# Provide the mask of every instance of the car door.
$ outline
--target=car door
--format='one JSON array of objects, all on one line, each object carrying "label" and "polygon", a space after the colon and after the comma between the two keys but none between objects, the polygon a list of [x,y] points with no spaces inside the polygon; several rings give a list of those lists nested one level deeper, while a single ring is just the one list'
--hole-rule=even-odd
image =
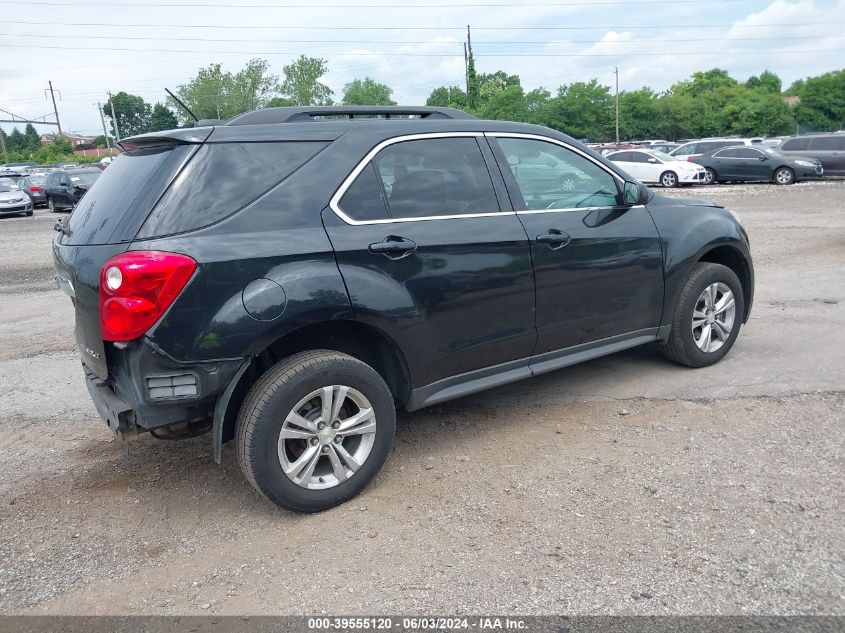
[{"label": "car door", "polygon": [[[378,146],[357,166],[323,213],[324,224],[333,245],[340,270],[349,293],[356,319],[387,333],[403,349],[415,388],[454,376],[523,359],[525,366],[537,339],[534,323],[534,280],[527,234],[512,208],[490,151],[480,133],[442,133],[393,138]],[[545,176],[535,170],[527,178],[544,183]]]},{"label": "car door", "polygon": [[643,182],[654,183],[659,182],[661,176],[664,171],[663,164],[656,158],[644,152],[638,151],[632,152],[632,158],[637,167],[637,171],[642,175],[637,178]]},{"label": "car door", "polygon": [[742,171],[740,165],[740,158],[738,154],[738,148],[728,148],[717,151],[713,154],[711,158],[713,166],[719,180],[742,180]]},{"label": "car door", "polygon": [[57,175],[57,185],[54,196],[54,203],[57,206],[72,206],[72,201],[70,195],[70,179],[66,172],[59,172]]},{"label": "car door", "polygon": [[808,155],[821,161],[826,175],[845,175],[845,135],[841,135],[822,136],[810,138],[809,145],[810,151]]},{"label": "car door", "polygon": [[748,147],[740,147],[733,150],[738,155],[737,168],[741,176],[742,180],[753,181],[770,181],[773,177],[773,166],[768,156],[764,153],[756,149]]},{"label": "car door", "polygon": [[[626,207],[620,205],[621,178],[604,165],[566,143],[541,136],[499,133],[488,134],[515,209],[529,236],[535,273],[538,341],[534,354],[542,354],[604,339],[656,332],[662,312],[663,292],[663,262],[659,236],[647,209],[641,205]],[[536,191],[517,176],[513,166],[539,153],[547,153],[581,173],[583,186],[579,192]]]}]

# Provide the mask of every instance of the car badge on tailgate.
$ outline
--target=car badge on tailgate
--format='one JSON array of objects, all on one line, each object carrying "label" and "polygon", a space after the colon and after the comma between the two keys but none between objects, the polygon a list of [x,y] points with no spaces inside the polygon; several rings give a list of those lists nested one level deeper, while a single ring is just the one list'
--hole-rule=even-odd
[{"label": "car badge on tailgate", "polygon": [[58,286],[61,291],[71,298],[75,298],[75,293],[73,285],[71,281],[67,278],[61,275],[57,274],[55,277]]}]

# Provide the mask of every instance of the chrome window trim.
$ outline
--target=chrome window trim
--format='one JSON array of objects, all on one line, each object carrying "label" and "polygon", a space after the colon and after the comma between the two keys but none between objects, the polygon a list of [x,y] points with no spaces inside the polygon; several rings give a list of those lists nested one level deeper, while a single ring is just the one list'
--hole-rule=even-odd
[{"label": "chrome window trim", "polygon": [[344,213],[338,204],[343,196],[361,172],[369,165],[371,161],[381,150],[394,144],[410,141],[443,138],[479,138],[484,136],[484,132],[457,131],[459,132],[438,132],[413,134],[394,137],[382,141],[369,151],[344,180],[329,202],[329,207],[344,223],[355,226],[398,223],[487,217],[497,217],[516,214],[512,211],[483,212],[464,214],[412,217],[406,218],[388,218],[368,220],[357,220]]}]

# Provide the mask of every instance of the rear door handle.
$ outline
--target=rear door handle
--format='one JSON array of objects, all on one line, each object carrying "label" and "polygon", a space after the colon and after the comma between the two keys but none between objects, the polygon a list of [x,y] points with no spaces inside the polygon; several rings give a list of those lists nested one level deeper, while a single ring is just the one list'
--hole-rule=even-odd
[{"label": "rear door handle", "polygon": [[557,249],[567,245],[571,240],[571,236],[556,229],[550,229],[548,233],[543,235],[538,235],[535,240],[539,243],[547,244],[552,249]]},{"label": "rear door handle", "polygon": [[417,244],[411,240],[398,236],[389,236],[379,243],[370,244],[368,249],[370,253],[385,255],[388,259],[399,259],[408,255],[416,250]]}]

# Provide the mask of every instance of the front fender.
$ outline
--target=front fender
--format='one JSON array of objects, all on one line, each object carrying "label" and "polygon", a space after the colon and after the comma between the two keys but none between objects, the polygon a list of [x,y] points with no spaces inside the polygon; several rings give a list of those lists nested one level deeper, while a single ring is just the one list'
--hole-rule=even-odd
[{"label": "front fender", "polygon": [[656,194],[647,206],[660,236],[664,258],[664,300],[661,326],[667,326],[671,323],[679,295],[694,265],[700,261],[720,261],[720,258],[710,258],[708,254],[717,252],[729,257],[731,262],[739,263],[742,269],[735,271],[742,281],[746,295],[744,320],[748,319],[753,298],[754,276],[748,235],[735,216],[725,209],[712,203],[672,199]]}]

